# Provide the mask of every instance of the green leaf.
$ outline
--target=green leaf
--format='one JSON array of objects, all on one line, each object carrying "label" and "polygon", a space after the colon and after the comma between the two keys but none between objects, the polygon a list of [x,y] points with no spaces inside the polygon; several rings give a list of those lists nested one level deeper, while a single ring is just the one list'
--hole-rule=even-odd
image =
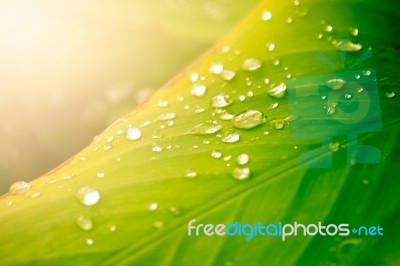
[{"label": "green leaf", "polygon": [[[398,189],[400,184],[396,175],[399,171],[399,119],[397,115],[399,103],[398,91],[397,44],[392,38],[400,33],[393,23],[400,16],[389,1],[310,1],[304,0],[298,5],[292,1],[266,1],[257,8],[210,52],[155,94],[151,100],[115,123],[98,137],[84,150],[62,166],[30,183],[31,187],[28,192],[13,190],[23,195],[5,195],[0,201],[0,244],[3,264],[74,265],[293,265],[394,265],[400,260],[396,247],[400,244],[397,235],[399,204]],[[295,105],[289,93],[297,83],[306,78],[328,90],[330,97],[342,89],[335,81],[322,86],[320,77],[345,77],[348,89],[355,84],[373,90],[375,81],[367,70],[376,70],[378,96],[369,92],[371,105],[379,98],[380,110],[372,109],[368,114],[372,122],[382,120],[382,129],[363,132],[372,125],[361,122],[350,124],[345,134],[339,134],[345,126],[332,130],[331,124],[317,127],[328,114],[337,118],[338,111],[320,110],[314,101],[300,100]],[[228,224],[236,221],[243,224],[270,223],[340,224],[345,223],[353,227],[378,225],[384,228],[384,236],[295,236],[286,237],[256,236],[246,242],[246,236],[188,236],[188,221],[196,219],[195,224]],[[373,161],[366,153],[353,158],[346,152],[356,145],[347,139],[348,132],[358,133],[358,144],[374,146],[381,154],[380,163],[360,163],[356,160]],[[307,157],[304,163],[320,166],[333,154],[333,165],[329,168],[303,168],[298,162],[304,152],[322,148],[318,155]],[[333,142],[329,147],[321,146],[322,140],[310,136],[329,135],[331,131]],[[367,51],[371,51],[375,56],[349,69]],[[320,52],[331,61],[334,69],[320,61]],[[84,198],[81,193],[95,190],[100,194],[99,203],[95,192]],[[245,165],[238,157],[244,153],[250,158]],[[347,51],[343,66],[341,59],[343,50]],[[299,93],[311,93],[306,85]],[[345,106],[340,102],[335,102],[334,108]],[[300,115],[311,114],[311,118]]]}]

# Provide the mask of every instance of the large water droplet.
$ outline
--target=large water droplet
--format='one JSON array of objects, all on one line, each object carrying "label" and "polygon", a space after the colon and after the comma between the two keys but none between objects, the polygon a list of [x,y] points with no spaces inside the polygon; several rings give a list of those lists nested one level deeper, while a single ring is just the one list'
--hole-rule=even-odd
[{"label": "large water droplet", "polygon": [[248,71],[254,71],[260,68],[261,67],[261,63],[258,59],[254,58],[247,58],[249,59],[245,59],[242,64],[242,69]]},{"label": "large water droplet", "polygon": [[225,143],[235,143],[239,141],[240,139],[240,135],[237,133],[226,132],[223,136],[222,135],[221,141]]},{"label": "large water droplet", "polygon": [[211,106],[215,108],[220,108],[228,106],[232,103],[232,101],[228,95],[224,94],[220,94],[213,97],[211,102]]},{"label": "large water droplet", "polygon": [[205,94],[206,90],[206,86],[202,85],[195,85],[191,91],[191,94],[197,97],[201,97]]},{"label": "large water droplet", "polygon": [[227,81],[229,81],[233,79],[236,75],[236,72],[232,70],[223,70],[220,76],[223,79]]},{"label": "large water droplet", "polygon": [[335,44],[336,48],[341,51],[345,51],[349,52],[360,51],[362,49],[362,45],[360,44],[354,43],[348,40],[341,40]]},{"label": "large water droplet", "polygon": [[342,79],[338,78],[334,79],[331,79],[326,82],[326,85],[333,90],[338,90],[342,88],[346,83],[346,81]]},{"label": "large water droplet", "polygon": [[255,110],[249,110],[236,116],[232,119],[233,126],[237,128],[245,129],[249,129],[257,126],[265,122],[264,116],[262,112]]},{"label": "large water droplet", "polygon": [[286,84],[284,83],[280,83],[279,85],[269,90],[268,93],[271,96],[277,98],[281,98],[285,96],[286,88]]},{"label": "large water droplet", "polygon": [[167,112],[169,113],[164,113],[159,115],[157,119],[157,120],[162,121],[175,119],[176,118],[176,114],[173,112]]},{"label": "large water droplet", "polygon": [[128,129],[127,127],[126,134],[126,139],[129,140],[137,140],[141,138],[141,131],[137,128],[129,127]]},{"label": "large water droplet", "polygon": [[215,122],[206,122],[195,126],[195,127],[185,133],[186,134],[212,134],[218,132],[222,127],[222,126]]},{"label": "large water droplet", "polygon": [[244,165],[248,163],[249,161],[249,156],[246,154],[242,154],[238,155],[237,159],[237,163],[240,165]]},{"label": "large water droplet", "polygon": [[209,67],[209,71],[210,73],[218,75],[221,74],[224,68],[222,64],[212,64],[210,68]]},{"label": "large water droplet", "polygon": [[31,186],[30,184],[24,181],[17,181],[11,185],[9,189],[9,193],[15,195],[21,195],[26,193],[30,190]]},{"label": "large water droplet", "polygon": [[250,175],[250,169],[246,167],[247,168],[235,168],[232,173],[232,175],[235,179],[239,180],[243,180],[248,178]]},{"label": "large water droplet", "polygon": [[76,220],[76,225],[77,223],[78,227],[85,231],[88,231],[92,229],[93,227],[93,222],[90,216],[86,215],[79,215]]},{"label": "large water droplet", "polygon": [[94,205],[98,203],[100,199],[100,195],[98,191],[88,186],[84,186],[79,189],[76,194],[76,197],[83,205],[90,206]]}]

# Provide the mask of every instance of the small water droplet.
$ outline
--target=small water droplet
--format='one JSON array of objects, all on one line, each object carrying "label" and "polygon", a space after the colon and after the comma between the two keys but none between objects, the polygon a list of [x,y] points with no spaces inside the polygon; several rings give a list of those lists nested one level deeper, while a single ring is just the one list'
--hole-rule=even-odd
[{"label": "small water droplet", "polygon": [[161,100],[158,102],[158,106],[163,108],[168,106],[169,102],[168,104],[168,101],[165,100]]},{"label": "small water droplet", "polygon": [[229,81],[233,79],[236,75],[236,72],[232,70],[223,70],[220,76],[223,79],[227,81]]},{"label": "small water droplet", "polygon": [[227,132],[222,136],[221,141],[225,143],[235,143],[239,141],[240,139],[240,135],[237,133],[233,133]]},{"label": "small water droplet", "polygon": [[222,153],[218,151],[214,150],[213,152],[212,150],[211,156],[216,159],[220,159],[222,157]]},{"label": "small water droplet", "polygon": [[369,76],[373,73],[369,70],[363,70],[362,72],[364,76]]},{"label": "small water droplet", "polygon": [[221,48],[221,52],[225,54],[229,52],[230,50],[230,46],[224,46]]},{"label": "small water droplet", "polygon": [[331,79],[326,82],[326,86],[327,86],[333,90],[338,90],[342,88],[346,83],[346,81],[342,79],[338,78],[334,79]]},{"label": "small water droplet", "polygon": [[98,203],[100,199],[100,195],[98,191],[88,186],[84,186],[79,189],[78,190],[75,196],[83,205],[90,206],[94,205]]},{"label": "small water droplet", "polygon": [[358,36],[359,32],[358,28],[354,28],[350,27],[349,29],[352,36]]},{"label": "small water droplet", "polygon": [[327,32],[332,32],[333,30],[333,26],[328,24],[326,25],[325,25],[323,29]]},{"label": "small water droplet", "polygon": [[206,86],[202,85],[195,85],[191,91],[191,94],[197,97],[201,97],[205,94],[206,90]]},{"label": "small water droplet", "polygon": [[362,45],[360,44],[354,43],[348,40],[340,40],[342,41],[338,41],[335,45],[337,49],[341,51],[345,51],[350,52],[359,51],[362,49]]},{"label": "small water droplet", "polygon": [[286,85],[285,83],[281,83],[277,86],[272,88],[273,89],[268,90],[268,94],[273,97],[278,98],[278,99],[284,97],[286,92]]},{"label": "small water droplet", "polygon": [[104,178],[105,175],[104,172],[98,172],[96,176],[98,177],[96,178]]},{"label": "small water droplet", "polygon": [[227,161],[231,160],[232,156],[230,155],[226,155],[225,157],[224,155],[223,161]]},{"label": "small water droplet", "polygon": [[326,114],[328,116],[332,115],[336,113],[336,108],[337,104],[335,103],[331,103],[330,105],[329,103]]},{"label": "small water droplet", "polygon": [[235,179],[239,180],[243,180],[248,178],[250,175],[250,169],[246,167],[247,168],[235,168],[232,173],[232,175]]},{"label": "small water droplet", "polygon": [[273,43],[269,43],[268,42],[267,47],[269,51],[273,51],[275,48],[275,44]]},{"label": "small water droplet", "polygon": [[360,93],[364,92],[364,89],[361,87],[357,89],[357,92]]},{"label": "small water droplet", "polygon": [[152,123],[150,121],[146,121],[144,122],[139,126],[143,128],[144,127],[146,127]]},{"label": "small water droplet", "polygon": [[155,221],[153,225],[156,229],[160,229],[164,227],[164,222],[160,220],[156,220],[158,221]]},{"label": "small water droplet", "polygon": [[254,71],[260,68],[261,67],[261,63],[258,59],[254,58],[247,58],[249,59],[245,59],[242,64],[242,69],[248,71]]},{"label": "small water droplet", "polygon": [[81,158],[80,156],[80,161],[82,161],[83,162],[87,160],[87,157],[86,156],[82,156]]},{"label": "small water droplet", "polygon": [[158,206],[158,203],[154,202],[150,204],[148,208],[149,211],[153,211],[157,210]]},{"label": "small water droplet", "polygon": [[239,95],[238,97],[239,101],[245,101],[246,100],[246,96],[242,95]]},{"label": "small water droplet", "polygon": [[329,146],[329,150],[330,150],[334,152],[338,151],[340,147],[340,143],[330,143]]},{"label": "small water droplet", "polygon": [[278,66],[280,64],[280,60],[275,58],[273,60],[272,58],[272,63],[274,66]]},{"label": "small water droplet", "polygon": [[39,197],[41,194],[41,192],[37,191],[32,191],[32,192],[29,196],[29,197],[34,199]]},{"label": "small water droplet", "polygon": [[5,204],[9,207],[11,207],[13,204],[13,202],[11,201],[9,201]]},{"label": "small water droplet", "polygon": [[288,24],[292,23],[293,22],[293,18],[292,17],[288,17],[286,21]]},{"label": "small water droplet", "polygon": [[347,99],[351,99],[353,96],[353,94],[351,93],[345,93],[344,97]]},{"label": "small water droplet", "polygon": [[141,138],[141,131],[137,128],[130,127],[128,128],[127,128],[125,137],[126,137],[127,140],[137,140]]},{"label": "small water droplet", "polygon": [[157,119],[157,120],[162,121],[171,120],[176,118],[176,114],[173,112],[167,112],[169,113],[164,113],[159,115]]},{"label": "small water droplet", "polygon": [[117,226],[115,225],[110,225],[110,227],[109,227],[111,232],[115,232],[117,230]]},{"label": "small water droplet", "polygon": [[173,206],[169,209],[170,211],[173,215],[179,215],[180,213],[180,211],[177,207]]},{"label": "small water droplet", "polygon": [[221,128],[222,130],[222,126],[215,122],[206,122],[195,126],[195,127],[185,133],[186,134],[212,134],[218,132]]},{"label": "small water droplet", "polygon": [[231,120],[234,116],[233,114],[229,114],[228,112],[224,112],[222,113],[221,113],[219,117],[220,117],[221,120],[227,121]]},{"label": "small water droplet", "polygon": [[107,144],[103,146],[103,150],[106,151],[110,151],[108,150],[112,149],[112,146],[108,144]]},{"label": "small water droplet", "polygon": [[233,126],[237,128],[244,129],[248,129],[253,128],[265,122],[264,116],[262,112],[255,110],[249,110],[245,112],[235,116],[232,120]]},{"label": "small water droplet", "polygon": [[263,134],[264,136],[268,136],[270,134],[269,131],[264,131]]},{"label": "small water droplet", "polygon": [[156,144],[152,146],[152,151],[155,152],[159,152],[163,151],[163,147],[159,145]]},{"label": "small water droplet", "polygon": [[367,179],[363,179],[362,182],[364,185],[368,185],[369,184],[369,180]]},{"label": "small water droplet", "polygon": [[272,104],[271,105],[268,109],[272,110],[277,108],[279,105],[279,104],[280,103],[276,102]]},{"label": "small water droplet", "polygon": [[268,85],[270,83],[270,79],[269,78],[265,78],[264,80],[264,84]]},{"label": "small water droplet", "polygon": [[197,73],[192,73],[190,79],[193,83],[198,81],[199,77],[199,74]]},{"label": "small water droplet", "polygon": [[238,155],[237,159],[237,163],[240,165],[244,165],[248,163],[249,161],[249,156],[246,154],[242,154]]},{"label": "small water droplet", "polygon": [[212,64],[209,69],[209,71],[210,73],[218,75],[221,74],[224,68],[222,64]]},{"label": "small water droplet", "polygon": [[211,106],[215,108],[220,108],[228,106],[233,103],[232,102],[232,101],[228,95],[224,94],[220,94],[213,97],[211,102]]},{"label": "small water droplet", "polygon": [[197,172],[194,171],[190,169],[189,169],[185,171],[184,177],[189,178],[193,178],[197,177]]},{"label": "small water droplet", "polygon": [[272,17],[272,13],[270,11],[266,10],[265,9],[262,13],[261,17],[263,21],[267,21],[271,19]]},{"label": "small water droplet", "polygon": [[185,98],[183,96],[179,96],[176,98],[178,102],[179,100],[180,102],[184,101]]},{"label": "small water droplet", "polygon": [[24,181],[17,181],[11,185],[9,189],[9,193],[13,195],[22,195],[26,193],[30,190],[31,186],[30,184]]},{"label": "small water droplet", "polygon": [[277,130],[279,130],[283,128],[284,126],[284,124],[282,120],[273,120],[269,123]]},{"label": "small water droplet", "polygon": [[253,97],[254,95],[255,94],[251,91],[248,91],[247,94],[248,97]]},{"label": "small water droplet", "polygon": [[385,93],[385,97],[388,98],[392,98],[396,96],[396,93],[393,91],[389,91]]},{"label": "small water droplet", "polygon": [[87,215],[79,215],[76,220],[76,225],[77,223],[78,227],[85,231],[88,231],[92,229],[93,227],[93,222],[91,217]]},{"label": "small water droplet", "polygon": [[93,245],[94,242],[93,239],[89,238],[87,239],[86,240],[86,244],[89,245]]}]

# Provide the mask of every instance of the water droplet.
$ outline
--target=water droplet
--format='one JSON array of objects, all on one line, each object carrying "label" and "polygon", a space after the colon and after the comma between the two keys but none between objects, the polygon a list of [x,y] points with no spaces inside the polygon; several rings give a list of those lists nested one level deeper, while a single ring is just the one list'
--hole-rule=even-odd
[{"label": "water droplet", "polygon": [[235,116],[232,120],[233,126],[237,128],[246,129],[254,128],[255,127],[265,122],[264,116],[262,112],[255,110],[249,110],[245,112]]},{"label": "water droplet", "polygon": [[214,96],[212,99],[211,106],[215,108],[219,108],[229,106],[232,102],[232,100],[230,100],[229,96],[225,94],[221,94]]},{"label": "water droplet", "polygon": [[247,58],[249,59],[245,59],[242,64],[242,69],[248,71],[254,71],[260,68],[261,67],[261,63],[258,59],[254,58]]},{"label": "water droplet", "polygon": [[148,208],[149,211],[154,211],[158,208],[158,204],[155,202],[154,202],[150,204]]},{"label": "water droplet", "polygon": [[125,135],[127,140],[137,140],[141,138],[141,132],[138,128],[129,127],[126,131],[126,135]]},{"label": "water droplet", "polygon": [[164,222],[160,220],[156,220],[158,221],[155,221],[153,225],[156,229],[160,229],[164,227]]},{"label": "water droplet", "polygon": [[115,232],[117,228],[117,226],[115,225],[110,225],[110,230],[111,232]]},{"label": "water droplet", "polygon": [[261,17],[263,21],[267,21],[271,19],[272,17],[272,13],[270,11],[266,10],[265,9],[262,13]]},{"label": "water droplet", "polygon": [[385,93],[385,97],[388,98],[392,98],[396,96],[396,93],[393,91],[389,91]]},{"label": "water droplet", "polygon": [[185,171],[184,177],[189,178],[193,178],[197,177],[197,173],[194,171],[190,169],[189,169]]},{"label": "water droplet", "polygon": [[221,141],[225,143],[235,143],[239,141],[240,139],[240,135],[237,133],[233,133],[227,132],[222,136]]},{"label": "water droplet", "polygon": [[360,44],[354,43],[348,40],[341,40],[335,44],[336,48],[341,51],[345,51],[349,52],[360,51],[362,49],[362,45]]},{"label": "water droplet", "polygon": [[328,24],[326,25],[325,25],[323,29],[327,32],[332,32],[333,30],[333,26],[332,26]]},{"label": "water droplet", "polygon": [[34,199],[39,197],[41,194],[41,192],[37,191],[32,191],[32,192],[29,196],[29,197]]},{"label": "water droplet", "polygon": [[273,43],[269,43],[268,42],[267,47],[269,51],[273,51],[275,48],[275,44]]},{"label": "water droplet", "polygon": [[168,101],[162,100],[161,99],[158,103],[158,106],[163,108],[168,106]]},{"label": "water droplet", "polygon": [[361,77],[361,75],[357,74],[354,76],[356,79],[360,79]]},{"label": "water droplet", "polygon": [[83,162],[87,160],[87,157],[86,156],[82,156],[81,158],[80,156],[80,161],[82,161]]},{"label": "water droplet", "polygon": [[246,167],[247,168],[235,168],[232,173],[232,175],[235,179],[239,180],[243,180],[248,178],[250,175],[250,169]]},{"label": "water droplet", "polygon": [[192,73],[190,79],[193,83],[198,81],[199,77],[199,74],[197,73]]},{"label": "water droplet", "polygon": [[112,147],[111,145],[107,144],[103,146],[103,150],[105,151],[109,151]]},{"label": "water droplet", "polygon": [[329,146],[329,150],[330,150],[334,152],[338,151],[340,147],[340,143],[330,143]]},{"label": "water droplet", "polygon": [[100,195],[98,191],[88,186],[84,186],[79,189],[76,194],[76,197],[83,205],[90,206],[94,205],[98,203],[100,199]]},{"label": "water droplet", "polygon": [[251,91],[248,91],[247,94],[248,97],[253,97],[254,95],[255,94]]},{"label": "water droplet", "polygon": [[229,52],[230,50],[230,46],[224,46],[221,48],[221,52],[225,54]]},{"label": "water droplet", "polygon": [[159,152],[163,151],[163,147],[159,145],[156,144],[152,146],[152,151],[155,152]]},{"label": "water droplet", "polygon": [[236,72],[232,70],[223,70],[220,76],[223,79],[227,81],[229,81],[233,79],[236,75]]},{"label": "water droplet", "polygon": [[233,114],[229,114],[229,113],[225,111],[226,112],[221,113],[219,117],[220,117],[221,120],[227,121],[231,120],[234,116]]},{"label": "water droplet", "polygon": [[222,126],[215,122],[206,122],[195,126],[195,127],[185,133],[186,134],[211,134],[215,133],[221,129],[222,127]]},{"label": "water droplet", "polygon": [[337,104],[336,103],[332,103],[328,105],[327,113],[325,114],[328,116],[332,115],[336,113],[336,108]]},{"label": "water droplet", "polygon": [[201,97],[205,94],[206,90],[206,86],[202,85],[195,85],[191,91],[191,94],[197,97]]},{"label": "water droplet", "polygon": [[263,134],[264,136],[268,136],[269,135],[269,131],[264,131]]},{"label": "water droplet", "polygon": [[358,94],[359,93],[361,93],[365,90],[361,87],[357,89]]},{"label": "water droplet", "polygon": [[9,193],[13,195],[22,195],[26,193],[30,190],[31,186],[30,184],[24,181],[17,181],[11,185],[9,189]]},{"label": "water droplet", "polygon": [[176,114],[173,112],[167,112],[169,113],[164,113],[159,115],[157,119],[157,120],[162,121],[175,119],[176,118]]},{"label": "water droplet", "polygon": [[76,225],[77,223],[78,227],[85,231],[88,231],[92,229],[93,227],[93,222],[90,216],[86,215],[79,215],[76,220]]},{"label": "water droplet", "polygon": [[246,154],[242,154],[238,155],[237,159],[237,163],[240,165],[244,165],[248,163],[249,161],[249,156]]},{"label": "water droplet", "polygon": [[364,76],[369,76],[373,73],[369,70],[363,70],[362,72]]},{"label": "water droplet", "polygon": [[270,79],[269,78],[265,78],[264,80],[264,84],[268,85],[270,83]]},{"label": "water droplet", "polygon": [[173,206],[169,209],[170,211],[173,215],[179,215],[180,213],[180,211],[177,207]]},{"label": "water droplet", "polygon": [[268,93],[271,96],[279,99],[285,96],[286,88],[286,84],[284,83],[280,83],[279,85],[269,90]]},{"label": "water droplet", "polygon": [[220,159],[222,157],[222,153],[218,151],[214,150],[215,151],[212,151],[211,155],[213,158]]},{"label": "water droplet", "polygon": [[224,68],[222,64],[212,64],[210,68],[209,67],[209,71],[210,73],[218,75],[221,74]]},{"label": "water droplet", "polygon": [[349,29],[352,36],[358,36],[359,32],[358,28],[354,28],[350,27],[350,29]]},{"label": "water droplet", "polygon": [[241,95],[238,96],[239,101],[245,101],[246,97],[247,96]]},{"label": "water droplet", "polygon": [[180,102],[184,101],[185,98],[183,96],[179,96],[176,98],[178,102],[179,100]]},{"label": "water droplet", "polygon": [[98,172],[96,176],[98,177],[96,178],[104,178],[105,175],[104,172]]},{"label": "water droplet", "polygon": [[290,24],[291,23],[293,22],[293,18],[292,17],[288,17],[286,21],[286,22]]},{"label": "water droplet", "polygon": [[279,105],[279,104],[280,103],[276,102],[272,104],[271,105],[268,109],[272,110],[277,108]]},{"label": "water droplet", "polygon": [[346,83],[346,81],[342,79],[338,78],[334,79],[332,79],[327,81],[326,83],[326,87],[327,86],[333,90],[338,90],[342,88]]},{"label": "water droplet", "polygon": [[284,124],[282,120],[273,120],[269,123],[277,130],[279,130],[283,128],[284,126]]},{"label": "water droplet", "polygon": [[9,207],[11,207],[13,204],[13,202],[11,201],[9,201],[5,204]]},{"label": "water droplet", "polygon": [[86,244],[89,245],[93,245],[94,242],[93,239],[89,238],[87,239],[86,240]]},{"label": "water droplet", "polygon": [[273,60],[272,63],[274,66],[278,66],[280,63],[279,59],[271,59]]}]

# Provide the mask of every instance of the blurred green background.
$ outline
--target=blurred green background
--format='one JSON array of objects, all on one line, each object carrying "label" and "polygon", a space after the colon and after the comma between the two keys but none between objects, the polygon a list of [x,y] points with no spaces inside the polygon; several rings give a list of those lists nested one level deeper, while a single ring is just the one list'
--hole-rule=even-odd
[{"label": "blurred green background", "polygon": [[29,181],[49,171],[82,149],[99,133],[115,120],[148,98],[151,93],[208,49],[257,4],[257,0],[242,1],[224,0],[203,1],[197,0],[98,1],[94,0],[82,1],[72,0],[54,1],[46,0],[22,1],[0,0],[0,120],[0,143],[2,150],[0,161],[0,193],[6,192],[10,184],[17,180]]}]

